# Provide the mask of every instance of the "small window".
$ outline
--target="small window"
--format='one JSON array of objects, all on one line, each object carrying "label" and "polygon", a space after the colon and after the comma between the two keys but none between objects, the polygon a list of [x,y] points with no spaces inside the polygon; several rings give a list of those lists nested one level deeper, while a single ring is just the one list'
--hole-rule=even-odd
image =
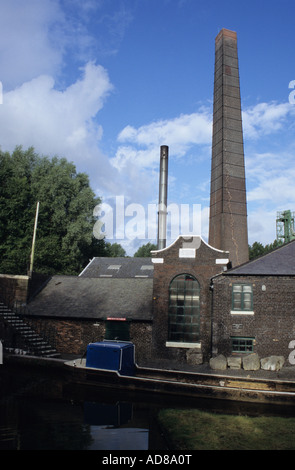
[{"label": "small window", "polygon": [[254,344],[254,338],[244,337],[231,337],[231,348],[232,352],[241,353],[249,353],[253,352]]},{"label": "small window", "polygon": [[152,270],[154,269],[153,265],[142,265],[140,269],[143,270]]},{"label": "small window", "polygon": [[252,285],[240,284],[234,284],[232,287],[232,309],[235,311],[252,311],[253,309],[253,294]]}]

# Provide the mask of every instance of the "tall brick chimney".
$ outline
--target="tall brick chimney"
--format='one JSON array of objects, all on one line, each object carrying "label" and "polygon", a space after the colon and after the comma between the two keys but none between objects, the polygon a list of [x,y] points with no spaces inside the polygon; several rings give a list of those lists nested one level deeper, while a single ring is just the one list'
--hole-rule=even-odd
[{"label": "tall brick chimney", "polygon": [[218,249],[229,251],[232,265],[236,266],[249,260],[248,247],[247,212],[245,174],[243,137],[242,124],[239,73],[237,45],[237,33],[223,28],[215,39],[215,65],[214,88],[213,123],[211,178],[210,207],[209,232],[209,244]]}]

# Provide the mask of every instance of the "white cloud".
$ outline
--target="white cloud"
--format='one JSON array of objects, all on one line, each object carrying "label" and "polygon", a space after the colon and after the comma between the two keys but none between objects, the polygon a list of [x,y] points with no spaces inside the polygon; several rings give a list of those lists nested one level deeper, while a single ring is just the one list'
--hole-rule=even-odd
[{"label": "white cloud", "polygon": [[[159,149],[160,145],[169,145],[174,157],[182,157],[187,154],[188,150],[194,146],[211,145],[212,125],[212,110],[204,107],[197,112],[190,114],[183,114],[173,119],[156,121],[138,128],[128,125],[122,130],[118,136],[119,147],[116,155],[112,160],[112,164],[118,168],[123,168],[130,160],[134,165],[143,166],[152,166],[158,162],[158,151],[155,155],[154,149]],[[295,107],[287,103],[272,103],[261,103],[252,107],[246,108],[243,114],[244,138],[250,140],[259,138],[266,134],[270,134],[279,131],[295,113]]]},{"label": "white cloud", "polygon": [[107,177],[110,170],[115,171],[110,166],[108,159],[103,155],[98,146],[102,136],[102,126],[96,122],[97,115],[102,108],[113,87],[106,71],[103,67],[89,62],[82,71],[82,77],[63,91],[59,91],[54,88],[55,83],[53,77],[46,75],[40,76],[24,84],[10,92],[4,93],[3,102],[0,108],[1,146],[2,150],[12,151],[16,145],[21,145],[25,148],[33,145],[37,152],[47,155],[56,155],[65,157],[79,166],[79,170],[91,172],[96,166],[97,176],[93,181],[107,188],[112,183]]},{"label": "white cloud", "polygon": [[[134,202],[157,200],[158,176],[160,156],[160,145],[169,145],[169,160],[173,160],[181,158],[187,155],[188,150],[196,146],[208,146],[211,142],[211,136],[212,126],[210,112],[204,108],[198,112],[188,115],[182,115],[170,120],[161,120],[136,128],[131,126],[127,126],[122,130],[118,136],[118,147],[115,156],[109,160],[113,166],[124,175],[125,191]],[[169,188],[172,189],[172,184],[175,180],[176,176],[169,172]]]},{"label": "white cloud", "polygon": [[[168,145],[171,154],[175,157],[179,158],[187,155],[188,151],[195,146],[211,146],[212,124],[212,114],[211,109],[205,108],[201,108],[198,112],[190,114],[184,114],[169,120],[161,120],[136,128],[128,125],[122,130],[118,136],[119,145],[115,156],[112,160],[112,164],[118,169],[122,169],[127,167],[130,162],[135,166],[151,168],[158,164],[159,159],[158,154],[161,145]],[[280,103],[262,103],[245,109],[243,113],[244,138],[250,141],[260,138],[267,134],[278,133],[287,122],[290,126],[290,119],[295,113],[295,107],[287,103]]]},{"label": "white cloud", "polygon": [[267,103],[263,102],[251,107],[246,108],[242,115],[244,134],[246,138],[252,139],[256,139],[264,135],[268,135],[281,129],[287,121],[290,116],[295,115],[295,107],[288,103],[279,103],[273,102]]},{"label": "white cloud", "polygon": [[182,115],[174,119],[157,121],[140,127],[137,129],[127,125],[120,133],[118,137],[119,145],[115,157],[111,159],[112,166],[120,170],[126,170],[130,175],[134,175],[138,168],[143,168],[157,171],[159,165],[160,145],[169,145],[169,153],[174,157],[183,157],[191,146],[196,145],[208,145],[211,141],[211,130],[212,126],[209,112],[205,111],[188,115]]},{"label": "white cloud", "polygon": [[295,171],[293,170],[290,172],[283,172],[283,174],[277,176],[270,179],[265,176],[264,180],[255,188],[251,190],[248,194],[248,200],[252,202],[253,201],[259,201],[261,202],[266,201],[273,202],[277,206],[281,205],[282,203],[287,204],[292,202],[293,206],[295,202],[294,187],[294,183]]},{"label": "white cloud", "polygon": [[41,74],[51,74],[57,71],[61,65],[62,61],[63,45],[61,39],[61,24],[64,23],[64,16],[59,6],[59,2],[55,0],[25,0],[1,0],[0,11],[0,49],[1,79],[5,89],[10,89]]},{"label": "white cloud", "polygon": [[189,115],[185,114],[170,120],[160,120],[136,129],[130,126],[126,126],[121,132],[118,137],[118,142],[131,142],[134,144],[147,147],[165,145],[165,142],[170,145],[177,156],[183,156],[187,150],[191,145],[202,144],[208,144],[211,140],[211,134],[212,128],[211,115],[208,109],[204,109],[199,112],[194,113]]},{"label": "white cloud", "polygon": [[34,145],[45,151],[44,144],[50,147],[46,150],[50,153],[67,150],[75,150],[75,146],[88,143],[86,139],[94,140],[101,136],[101,129],[98,125],[95,133],[93,127],[93,119],[101,109],[107,96],[111,92],[112,88],[107,72],[103,67],[88,63],[83,70],[83,77],[63,91],[59,91],[54,88],[55,83],[53,77],[46,75],[42,75],[3,95],[3,104],[0,109],[0,117],[2,133],[2,146],[10,148],[11,144]]},{"label": "white cloud", "polygon": [[273,204],[273,207],[279,207],[283,204],[290,204],[295,206],[295,197],[294,188],[295,170],[293,165],[294,157],[291,155],[288,156],[283,150],[280,155],[271,153],[261,154],[255,154],[255,157],[252,157],[249,163],[247,174],[249,178],[251,189],[248,190],[247,197],[249,202],[262,204],[269,203]]},{"label": "white cloud", "polygon": [[[202,108],[198,112],[187,115],[182,115],[170,120],[159,120],[137,128],[128,125],[119,133],[117,153],[111,160],[111,164],[125,176],[129,192],[132,185],[133,194],[137,194],[141,197],[148,195],[148,181],[154,189],[157,184],[156,176],[159,168],[159,146],[165,144],[169,146],[170,159],[175,160],[184,157],[186,162],[190,151],[199,158],[202,153],[202,149],[211,147],[212,114],[210,109]],[[276,204],[288,198],[292,200],[293,175],[286,164],[288,159],[291,167],[292,160],[291,156],[285,157],[267,151],[263,153],[256,152],[246,155],[248,191],[248,201],[262,203],[267,200]],[[280,135],[288,126],[292,127],[295,108],[288,103],[272,103],[261,103],[246,109],[243,114],[244,132],[244,137],[247,142],[253,142],[261,144],[265,135],[271,135],[274,142],[280,139]],[[173,182],[181,191],[189,184],[190,178],[189,169],[183,168],[181,184],[174,179],[180,176],[173,174]],[[205,178],[207,189],[210,176],[210,168]],[[198,181],[198,189],[204,186],[203,181]],[[184,171],[188,171],[187,180],[184,175]],[[199,178],[202,170],[200,167],[198,174]],[[288,137],[293,141],[291,132]],[[173,189],[170,182],[169,189]],[[209,152],[205,152],[208,158]],[[188,189],[187,194],[192,192]]]}]

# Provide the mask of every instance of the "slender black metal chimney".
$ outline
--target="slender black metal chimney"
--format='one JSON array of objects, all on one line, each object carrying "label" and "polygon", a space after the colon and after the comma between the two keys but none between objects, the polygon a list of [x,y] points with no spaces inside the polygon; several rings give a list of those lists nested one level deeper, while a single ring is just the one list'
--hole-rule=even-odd
[{"label": "slender black metal chimney", "polygon": [[160,147],[160,165],[159,188],[159,194],[158,217],[158,241],[157,239],[158,250],[162,249],[166,247],[167,229],[167,203],[168,181],[168,146],[164,145]]}]

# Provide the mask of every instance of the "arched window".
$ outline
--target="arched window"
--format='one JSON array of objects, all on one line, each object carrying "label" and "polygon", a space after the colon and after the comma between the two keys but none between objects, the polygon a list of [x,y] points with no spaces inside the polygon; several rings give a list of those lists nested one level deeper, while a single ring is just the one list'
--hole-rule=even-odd
[{"label": "arched window", "polygon": [[168,341],[181,342],[195,342],[199,341],[200,335],[200,287],[198,281],[193,276],[186,274],[181,274],[174,278],[170,284],[169,290],[168,333]]}]

